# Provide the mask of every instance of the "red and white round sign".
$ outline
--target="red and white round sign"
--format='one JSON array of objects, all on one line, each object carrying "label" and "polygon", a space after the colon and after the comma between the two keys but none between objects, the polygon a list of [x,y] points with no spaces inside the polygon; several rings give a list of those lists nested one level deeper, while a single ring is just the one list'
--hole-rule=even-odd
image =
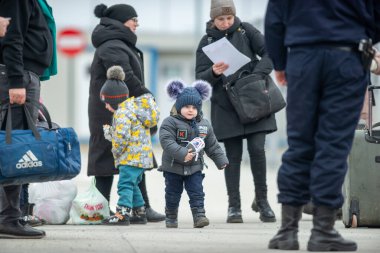
[{"label": "red and white round sign", "polygon": [[64,54],[70,57],[74,57],[75,56],[81,52],[86,48],[87,42],[85,34],[81,31],[75,28],[65,28],[67,29],[63,29],[58,33],[57,38],[57,49]]}]

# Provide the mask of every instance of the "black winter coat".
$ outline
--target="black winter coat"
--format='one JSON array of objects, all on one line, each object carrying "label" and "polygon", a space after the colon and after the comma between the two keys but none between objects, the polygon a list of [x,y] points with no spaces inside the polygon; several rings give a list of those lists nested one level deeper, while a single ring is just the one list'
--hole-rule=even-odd
[{"label": "black winter coat", "polygon": [[[103,124],[111,125],[113,114],[105,108],[105,104],[100,99],[100,90],[106,79],[106,72],[109,67],[116,65],[120,65],[123,69],[125,73],[125,83],[128,85],[130,96],[137,96],[142,94],[145,88],[143,81],[143,55],[141,51],[135,47],[137,39],[136,35],[128,28],[118,21],[105,17],[100,20],[100,24],[96,26],[92,34],[92,43],[96,49],[93,61],[91,67],[91,76],[89,93],[88,114],[89,118],[90,138],[88,160],[88,175],[103,176],[108,176],[119,173],[114,166],[114,159],[111,150],[111,142],[105,139],[103,133]],[[128,48],[134,52],[136,57],[132,57],[128,52]]]},{"label": "black winter coat", "polygon": [[24,70],[31,71],[39,76],[43,74],[44,70],[50,66],[53,54],[53,39],[45,18],[37,0],[0,0],[0,16],[5,17],[10,17],[11,19],[6,36],[0,39],[0,64],[6,65],[7,69],[7,75],[9,82],[10,88],[25,88]]},{"label": "black winter coat", "polygon": [[[225,37],[242,53],[251,58],[251,62],[242,67],[239,71],[247,70],[251,73],[256,73],[264,75],[268,75],[273,69],[272,63],[265,49],[264,38],[260,32],[250,24],[245,22],[241,22],[238,17],[235,17],[235,22],[227,31],[219,31],[210,20],[207,24],[206,33],[201,40],[196,51],[196,79],[202,79],[208,81],[213,87],[211,102],[211,119],[214,131],[219,142],[229,138],[248,135],[253,133],[262,132],[270,133],[277,130],[276,122],[274,114],[267,117],[256,122],[242,125],[239,120],[238,116],[229,100],[226,92],[222,85],[228,81],[225,76],[215,76],[212,71],[212,62],[202,50],[202,48],[212,42]],[[260,56],[260,61],[257,56]]]}]

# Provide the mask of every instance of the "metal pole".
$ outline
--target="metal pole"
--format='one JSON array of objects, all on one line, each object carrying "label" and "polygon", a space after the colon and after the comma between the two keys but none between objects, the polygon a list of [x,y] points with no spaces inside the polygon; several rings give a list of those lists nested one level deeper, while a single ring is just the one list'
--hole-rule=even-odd
[{"label": "metal pole", "polygon": [[202,19],[203,5],[203,1],[201,0],[195,0],[194,21],[195,19],[194,26],[194,33],[197,37],[198,36],[202,34],[203,23],[204,23]]},{"label": "metal pole", "polygon": [[67,110],[68,116],[67,118],[68,122],[68,126],[73,127],[74,127],[75,119],[75,57],[69,57],[67,62],[68,64],[68,73],[67,71],[68,76],[67,81],[68,79],[68,84],[67,86],[68,90],[67,95],[68,93],[67,106]]}]

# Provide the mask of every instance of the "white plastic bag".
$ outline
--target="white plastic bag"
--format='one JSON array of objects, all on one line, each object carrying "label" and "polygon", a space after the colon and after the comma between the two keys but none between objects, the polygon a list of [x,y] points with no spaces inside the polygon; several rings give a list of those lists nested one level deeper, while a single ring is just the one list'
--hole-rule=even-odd
[{"label": "white plastic bag", "polygon": [[81,225],[90,224],[100,224],[103,219],[108,218],[110,213],[108,201],[106,199],[98,190],[95,185],[95,178],[91,183],[90,187],[86,192],[78,194],[76,198],[73,200],[72,205],[70,212],[70,216],[73,224],[83,224]]},{"label": "white plastic bag", "polygon": [[29,202],[35,204],[33,210],[33,214],[42,219],[46,220],[47,224],[64,224],[68,221],[70,217],[69,212],[71,207],[72,201],[75,197],[77,193],[77,188],[75,184],[72,180],[63,180],[61,181],[55,181],[39,183],[34,183],[29,185]]}]

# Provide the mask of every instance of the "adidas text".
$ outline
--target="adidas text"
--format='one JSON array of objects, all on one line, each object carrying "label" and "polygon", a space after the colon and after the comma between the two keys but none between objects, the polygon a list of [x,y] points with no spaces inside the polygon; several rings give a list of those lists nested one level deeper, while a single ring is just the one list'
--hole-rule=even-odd
[{"label": "adidas text", "polygon": [[17,163],[16,166],[17,169],[28,168],[38,167],[42,167],[43,164],[42,161],[28,161],[30,162]]}]

